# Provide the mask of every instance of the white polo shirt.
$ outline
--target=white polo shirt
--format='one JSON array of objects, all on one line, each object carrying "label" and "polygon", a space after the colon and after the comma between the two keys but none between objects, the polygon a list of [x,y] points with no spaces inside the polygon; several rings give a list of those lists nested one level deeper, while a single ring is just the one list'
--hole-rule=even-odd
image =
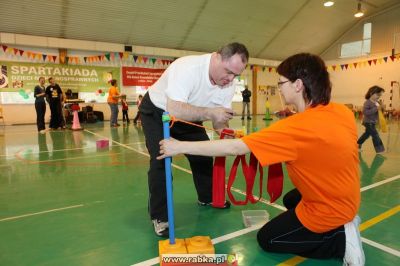
[{"label": "white polo shirt", "polygon": [[185,56],[174,61],[161,76],[158,81],[151,86],[148,90],[150,98],[154,105],[163,110],[166,110],[167,97],[173,100],[182,102],[199,107],[217,107],[222,106],[230,109],[234,91],[234,87],[233,82],[223,87],[211,84],[209,73],[211,54],[204,54],[206,55],[192,56]]}]

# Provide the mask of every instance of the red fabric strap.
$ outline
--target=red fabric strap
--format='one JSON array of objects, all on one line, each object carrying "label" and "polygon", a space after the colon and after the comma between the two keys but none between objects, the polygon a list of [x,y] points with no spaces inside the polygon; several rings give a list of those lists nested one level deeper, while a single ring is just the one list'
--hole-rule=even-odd
[{"label": "red fabric strap", "polygon": [[[232,166],[229,176],[227,188],[227,193],[231,202],[236,205],[246,205],[249,201],[254,204],[262,198],[263,176],[263,168],[256,158],[251,152],[249,164],[247,164],[245,155],[240,155],[236,157]],[[215,160],[213,170],[213,195],[212,206],[216,208],[223,208],[225,203],[225,157],[216,157]],[[270,197],[270,202],[273,203],[279,198],[282,193],[283,185],[283,172],[281,163],[269,165],[267,183],[267,191]],[[241,161],[242,169],[246,183],[246,195],[245,200],[239,201],[235,199],[231,191],[231,189],[235,180],[238,166]],[[254,199],[253,190],[257,171],[257,167],[259,170],[259,195],[258,200]],[[221,140],[226,134],[230,135],[234,134],[234,130],[226,130],[225,128],[221,134]]]}]

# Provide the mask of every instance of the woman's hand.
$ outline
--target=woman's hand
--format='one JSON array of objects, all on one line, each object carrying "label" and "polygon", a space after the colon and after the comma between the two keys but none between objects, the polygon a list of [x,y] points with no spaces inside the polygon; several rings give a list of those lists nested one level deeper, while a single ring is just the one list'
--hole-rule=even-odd
[{"label": "woman's hand", "polygon": [[169,157],[182,153],[181,144],[181,142],[175,139],[171,138],[172,139],[165,139],[160,141],[160,156],[157,157],[158,160],[165,159],[163,158]]}]

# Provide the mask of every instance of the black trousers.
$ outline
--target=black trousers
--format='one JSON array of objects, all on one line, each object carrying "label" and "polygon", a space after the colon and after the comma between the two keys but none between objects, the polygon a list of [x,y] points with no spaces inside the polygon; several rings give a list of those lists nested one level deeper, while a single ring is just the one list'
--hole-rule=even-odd
[{"label": "black trousers", "polygon": [[[167,221],[166,179],[165,174],[165,165],[164,160],[157,160],[156,157],[159,156],[159,143],[163,138],[163,126],[161,118],[163,110],[156,107],[151,101],[147,92],[140,106],[139,110],[146,141],[146,145],[150,155],[150,168],[148,172],[149,200],[149,211],[151,219],[158,219],[162,221]],[[212,157],[187,155],[193,175],[193,179],[197,193],[199,202],[212,202],[212,173],[213,161]],[[186,141],[196,141],[209,140],[207,135],[205,129],[177,122],[171,127],[170,136],[176,139]]]},{"label": "black trousers", "polygon": [[123,122],[127,121],[129,123],[130,122],[128,114],[128,110],[122,110],[123,116]]},{"label": "black trousers", "polygon": [[53,129],[56,129],[63,126],[63,118],[61,104],[59,101],[53,100],[52,102],[51,100],[49,104],[51,112],[50,123],[49,127]]},{"label": "black trousers", "polygon": [[378,131],[377,132],[375,123],[363,123],[363,125],[365,128],[365,132],[360,137],[357,142],[360,147],[371,135],[373,143],[376,152],[383,152],[385,149],[382,140],[380,139]]},{"label": "black trousers", "polygon": [[37,127],[38,131],[44,130],[45,128],[45,121],[46,103],[44,102],[35,102],[35,106],[37,117]]},{"label": "black trousers", "polygon": [[322,233],[315,233],[304,227],[298,219],[295,212],[295,207],[299,203],[301,196],[298,190],[294,189],[286,194],[283,201],[285,206],[288,210],[273,219],[261,228],[257,236],[258,242],[261,248],[268,252],[286,253],[290,253],[309,258],[322,259],[330,259],[332,258],[343,259],[345,251],[346,240],[345,235],[344,225],[330,231]]}]

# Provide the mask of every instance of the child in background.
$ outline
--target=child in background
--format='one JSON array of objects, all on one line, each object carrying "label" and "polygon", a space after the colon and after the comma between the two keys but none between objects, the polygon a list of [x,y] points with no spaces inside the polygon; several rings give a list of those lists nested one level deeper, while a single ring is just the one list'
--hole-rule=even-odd
[{"label": "child in background", "polygon": [[382,95],[384,93],[384,89],[378,86],[374,86],[370,88],[365,96],[366,100],[363,107],[363,126],[365,127],[365,131],[361,137],[357,140],[359,151],[361,151],[362,144],[371,136],[376,153],[383,153],[385,150],[383,143],[376,128],[376,124],[378,123],[378,111],[383,108],[379,103],[379,99]]},{"label": "child in background", "polygon": [[127,124],[131,123],[130,122],[128,114],[128,108],[129,110],[128,104],[126,100],[126,95],[125,95],[121,97],[122,110],[123,116],[123,123],[124,125],[126,120]]},{"label": "child in background", "polygon": [[[140,120],[140,115],[139,108],[137,114],[135,117],[133,122],[135,123],[133,124],[137,124],[137,121]],[[144,96],[140,95],[138,97],[137,104],[138,109],[140,105],[143,97]]]}]

